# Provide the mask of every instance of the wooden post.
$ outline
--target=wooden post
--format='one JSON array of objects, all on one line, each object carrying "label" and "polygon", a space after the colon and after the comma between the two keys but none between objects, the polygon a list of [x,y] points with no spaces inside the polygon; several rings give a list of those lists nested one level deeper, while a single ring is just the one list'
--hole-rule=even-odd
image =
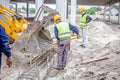
[{"label": "wooden post", "polygon": [[106,12],[106,8],[107,6],[105,4],[104,11],[104,20],[105,22]]},{"label": "wooden post", "polygon": [[15,11],[17,14],[17,3],[15,3]]},{"label": "wooden post", "polygon": [[53,54],[53,66],[54,68],[55,60],[54,55],[56,54]]},{"label": "wooden post", "polygon": [[111,12],[112,14],[111,10],[111,6],[109,2],[109,20],[111,23],[111,14],[112,16]]},{"label": "wooden post", "polygon": [[30,54],[30,68],[32,65],[32,54]]},{"label": "wooden post", "polygon": [[120,24],[120,0],[119,1],[119,12],[118,10],[119,14],[118,19],[118,24]]},{"label": "wooden post", "polygon": [[49,67],[48,62],[49,58],[47,53],[47,61],[46,59],[47,67],[47,73],[48,75]]},{"label": "wooden post", "polygon": [[[56,0],[56,8],[57,10],[60,14],[63,21],[66,21],[67,8],[67,0]],[[61,4],[62,4],[62,5],[61,6]]]},{"label": "wooden post", "polygon": [[27,19],[29,16],[29,3],[28,0],[26,6],[27,4]]},{"label": "wooden post", "polygon": [[76,25],[76,10],[77,0],[71,0],[71,24]]}]

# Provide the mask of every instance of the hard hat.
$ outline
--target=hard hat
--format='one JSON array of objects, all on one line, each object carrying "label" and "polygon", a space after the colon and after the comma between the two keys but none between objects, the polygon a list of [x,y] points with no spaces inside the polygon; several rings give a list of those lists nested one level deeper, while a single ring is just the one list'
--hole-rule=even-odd
[{"label": "hard hat", "polygon": [[55,15],[54,18],[54,22],[55,22],[62,17],[59,15]]},{"label": "hard hat", "polygon": [[85,12],[85,8],[83,7],[80,8],[80,13],[81,13]]}]

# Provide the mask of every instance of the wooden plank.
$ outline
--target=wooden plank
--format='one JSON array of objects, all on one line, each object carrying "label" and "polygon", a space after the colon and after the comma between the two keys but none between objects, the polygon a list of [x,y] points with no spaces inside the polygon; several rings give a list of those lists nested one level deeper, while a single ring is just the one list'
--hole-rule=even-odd
[{"label": "wooden plank", "polygon": [[95,59],[88,60],[83,62],[82,64],[88,64],[94,62],[96,62],[108,59],[108,58],[109,57],[106,56],[102,57]]}]

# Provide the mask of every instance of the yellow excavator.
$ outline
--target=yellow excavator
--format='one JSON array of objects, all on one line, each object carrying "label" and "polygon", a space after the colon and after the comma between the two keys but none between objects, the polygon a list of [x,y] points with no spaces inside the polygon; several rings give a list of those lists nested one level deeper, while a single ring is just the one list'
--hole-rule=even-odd
[{"label": "yellow excavator", "polygon": [[25,18],[20,15],[17,14],[13,11],[6,7],[1,4],[0,5],[0,25],[3,27],[10,38],[12,42],[18,39],[21,33],[25,31],[25,29],[28,25],[29,23]]},{"label": "yellow excavator", "polygon": [[[23,62],[28,62],[30,60],[28,56],[27,58],[26,55],[32,55],[32,57],[31,58],[36,60],[36,57],[43,56],[51,49],[52,42],[53,44],[52,38],[50,34],[50,32],[47,27],[48,26],[52,24],[53,24],[52,18],[53,20],[54,15],[59,14],[56,10],[52,9],[47,6],[43,5],[41,5],[36,13],[35,17],[34,18],[30,23],[25,19],[21,16],[17,14],[8,8],[7,8],[4,6],[0,4],[0,24],[6,31],[6,32],[10,38],[11,39],[13,40],[10,40],[12,44],[11,47],[12,51],[14,56],[19,59],[20,58],[28,59]],[[42,13],[44,11],[46,10],[50,12],[48,13],[47,14],[43,16]],[[26,28],[24,28],[24,24],[28,25],[26,30]],[[20,54],[23,57],[19,57]],[[41,19],[39,18],[44,17]],[[22,59],[20,59],[20,60],[24,60]]]},{"label": "yellow excavator", "polygon": [[[28,62],[31,66],[33,65],[34,66],[38,65],[39,62],[41,66],[41,64],[46,60],[46,57],[50,58],[51,56],[52,58],[55,53],[52,51],[54,51],[53,44],[52,46],[53,42],[52,37],[51,38],[50,32],[48,27],[53,26],[53,17],[57,14],[59,14],[56,10],[52,9],[47,6],[43,5],[41,5],[37,11],[35,16],[34,19],[32,19],[29,25],[28,24],[28,22],[22,17],[14,13],[14,12],[7,8],[2,5],[0,5],[0,25],[2,25],[6,31],[9,37],[13,39],[14,41],[11,46],[12,55],[14,60],[14,63],[18,65],[18,67],[22,67],[24,65],[28,66]],[[28,26],[27,28],[26,30],[24,27],[24,23],[27,24]],[[45,11],[49,11],[45,15],[41,14]],[[27,70],[32,67],[28,67],[27,68],[27,69],[21,71],[24,72],[22,71],[28,72],[25,70]],[[19,33],[22,33],[20,36]],[[41,18],[42,16],[42,20]],[[33,80],[32,78],[31,80]]]}]

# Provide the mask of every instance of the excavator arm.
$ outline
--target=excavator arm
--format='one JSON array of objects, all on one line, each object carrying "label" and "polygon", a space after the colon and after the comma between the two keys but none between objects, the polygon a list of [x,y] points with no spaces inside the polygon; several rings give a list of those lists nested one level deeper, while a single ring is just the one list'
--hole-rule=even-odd
[{"label": "excavator arm", "polygon": [[[36,34],[38,39],[41,38],[39,39],[47,40],[51,40],[51,36],[48,34],[50,34],[48,30],[45,30],[45,28],[49,25],[53,23],[52,21],[51,23],[51,19],[55,16],[53,15],[60,14],[55,10],[50,8],[47,6],[44,5],[40,6],[36,14],[34,19],[31,24],[30,24],[28,29],[19,37],[20,38],[16,40],[13,45],[14,49],[19,51],[26,48],[26,45],[30,45],[28,46],[33,45],[28,43],[33,39],[31,39],[33,34]],[[39,19],[41,15],[42,11],[45,11],[43,10],[48,10],[50,13],[46,16],[44,16],[42,20],[39,20]],[[19,45],[20,44],[22,45]],[[32,47],[33,49],[33,46]]]},{"label": "excavator arm", "polygon": [[[0,24],[3,28],[4,27],[5,30],[8,35],[11,39],[12,40],[14,41],[18,39],[22,32],[23,33],[25,30],[24,23],[27,27],[29,23],[26,19],[23,19],[25,18],[17,14],[13,11],[6,7],[1,4],[0,5]],[[18,19],[19,17],[19,21]]]}]

